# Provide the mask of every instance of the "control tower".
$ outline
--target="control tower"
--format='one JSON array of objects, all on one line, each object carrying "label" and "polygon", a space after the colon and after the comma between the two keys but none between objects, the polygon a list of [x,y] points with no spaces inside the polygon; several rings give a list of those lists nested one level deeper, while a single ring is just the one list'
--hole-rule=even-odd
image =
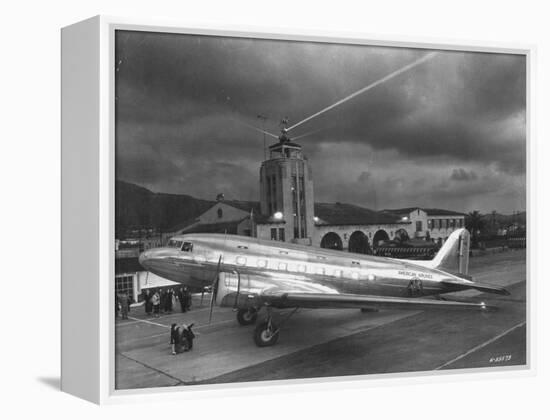
[{"label": "control tower", "polygon": [[284,241],[310,245],[314,227],[314,198],[312,172],[306,157],[303,156],[302,147],[298,144],[291,141],[287,134],[286,129],[283,128],[279,142],[269,146],[269,159],[262,162],[260,170],[260,202],[262,215],[277,220],[284,222]]}]

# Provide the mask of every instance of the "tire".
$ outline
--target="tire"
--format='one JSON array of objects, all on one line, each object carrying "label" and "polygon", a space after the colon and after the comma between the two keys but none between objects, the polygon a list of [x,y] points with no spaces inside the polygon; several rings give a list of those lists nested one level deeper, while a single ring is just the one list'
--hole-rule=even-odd
[{"label": "tire", "polygon": [[239,324],[243,326],[251,325],[255,323],[257,319],[258,315],[257,311],[254,309],[239,309],[237,313],[237,319]]},{"label": "tire", "polygon": [[279,336],[279,332],[277,326],[273,323],[271,323],[271,327],[272,331],[277,331],[274,333],[269,333],[268,328],[268,322],[263,320],[256,328],[254,334],[254,341],[258,347],[265,347],[274,345],[277,341]]}]

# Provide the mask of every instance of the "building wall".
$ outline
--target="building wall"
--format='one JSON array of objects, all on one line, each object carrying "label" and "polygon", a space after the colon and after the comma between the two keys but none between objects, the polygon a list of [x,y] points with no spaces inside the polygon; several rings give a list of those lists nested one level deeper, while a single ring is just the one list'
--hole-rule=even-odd
[{"label": "building wall", "polygon": [[321,242],[323,237],[330,232],[336,233],[341,239],[344,250],[347,250],[349,246],[349,240],[352,234],[357,231],[361,231],[367,236],[370,246],[372,247],[375,234],[380,230],[382,230],[386,232],[390,240],[394,238],[396,231],[403,228],[409,232],[410,228],[410,223],[398,223],[394,224],[364,225],[343,225],[339,226],[329,225],[317,225],[315,229],[315,233],[313,238],[312,245],[319,247],[321,246]]},{"label": "building wall", "polygon": [[[465,227],[465,216],[461,215],[431,215],[427,216],[430,235],[431,238],[436,241],[440,239],[443,241],[447,239],[450,234],[455,230],[460,228]],[[440,220],[441,222],[441,228],[440,225]]]},{"label": "building wall", "polygon": [[[408,232],[410,238],[425,238],[428,228],[427,221],[427,214],[424,210],[420,209],[416,209],[409,213],[407,217],[410,222],[410,225],[408,225],[407,234]],[[420,230],[416,229],[420,228]]]},{"label": "building wall", "polygon": [[[199,216],[199,223],[204,224],[209,224],[225,222],[229,222],[241,220],[245,217],[251,213],[236,208],[222,202],[219,202]],[[222,217],[220,218],[218,214],[220,208],[222,212]]]}]

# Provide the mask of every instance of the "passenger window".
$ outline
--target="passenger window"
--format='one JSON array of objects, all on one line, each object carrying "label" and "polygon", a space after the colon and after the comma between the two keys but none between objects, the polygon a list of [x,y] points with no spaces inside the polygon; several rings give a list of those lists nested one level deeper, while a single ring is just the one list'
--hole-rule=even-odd
[{"label": "passenger window", "polygon": [[316,273],[322,275],[326,274],[325,273],[325,269],[322,267],[317,267],[316,269]]},{"label": "passenger window", "polygon": [[239,265],[245,265],[246,261],[246,258],[242,256],[238,256],[236,259],[236,263]]},{"label": "passenger window", "polygon": [[358,280],[359,278],[359,273],[357,272],[352,272],[351,276],[354,280]]},{"label": "passenger window", "polygon": [[287,264],[282,262],[280,264],[279,262],[278,269],[282,271],[286,271],[287,269]]},{"label": "passenger window", "polygon": [[167,245],[168,247],[173,248],[181,248],[182,244],[182,241],[174,240],[175,239],[170,239]]},{"label": "passenger window", "polygon": [[306,266],[302,264],[303,265],[298,265],[297,270],[300,272],[305,273],[306,271]]},{"label": "passenger window", "polygon": [[194,245],[190,242],[184,242],[182,246],[181,250],[185,252],[192,252],[193,246]]},{"label": "passenger window", "polygon": [[267,267],[267,260],[261,259],[260,258],[257,262],[257,266],[261,268],[263,268]]}]

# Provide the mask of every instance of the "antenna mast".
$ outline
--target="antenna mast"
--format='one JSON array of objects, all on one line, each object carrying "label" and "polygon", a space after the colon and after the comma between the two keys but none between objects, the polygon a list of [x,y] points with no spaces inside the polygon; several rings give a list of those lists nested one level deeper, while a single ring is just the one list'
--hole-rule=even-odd
[{"label": "antenna mast", "polygon": [[264,161],[267,160],[266,143],[266,138],[265,123],[268,117],[262,114],[258,114],[257,117],[257,118],[262,120],[263,141]]}]

